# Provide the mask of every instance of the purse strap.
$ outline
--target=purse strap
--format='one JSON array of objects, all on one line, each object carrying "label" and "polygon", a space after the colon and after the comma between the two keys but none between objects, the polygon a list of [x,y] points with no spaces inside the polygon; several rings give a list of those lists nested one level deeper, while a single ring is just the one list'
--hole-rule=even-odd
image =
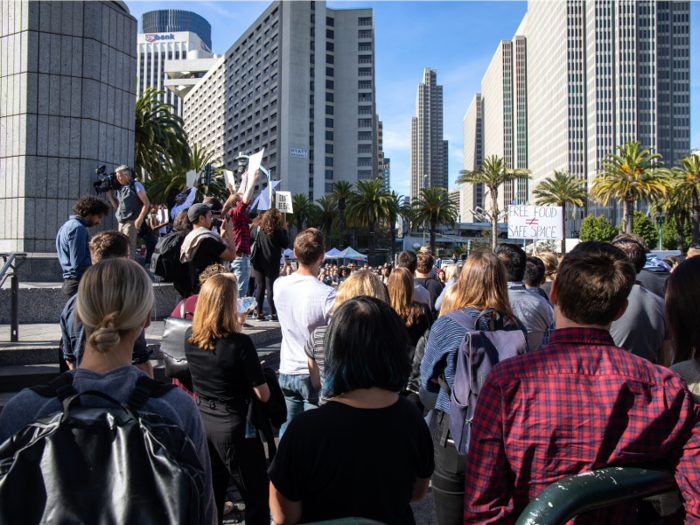
[{"label": "purse strap", "polygon": [[185,309],[186,298],[183,298],[180,309],[180,318],[185,319],[186,314]]}]

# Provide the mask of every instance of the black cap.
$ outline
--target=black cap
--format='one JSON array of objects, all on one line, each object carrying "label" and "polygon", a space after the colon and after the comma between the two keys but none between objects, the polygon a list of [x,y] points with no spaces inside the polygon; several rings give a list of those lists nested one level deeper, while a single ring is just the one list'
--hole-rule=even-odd
[{"label": "black cap", "polygon": [[200,203],[198,203],[191,206],[188,210],[188,218],[191,223],[195,223],[201,215],[204,215],[212,209],[211,205]]}]

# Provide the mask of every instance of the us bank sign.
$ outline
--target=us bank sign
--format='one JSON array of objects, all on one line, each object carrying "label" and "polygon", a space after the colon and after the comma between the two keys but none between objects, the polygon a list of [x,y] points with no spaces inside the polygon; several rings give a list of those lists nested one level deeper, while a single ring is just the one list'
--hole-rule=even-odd
[{"label": "us bank sign", "polygon": [[146,34],[145,37],[146,42],[151,42],[163,40],[174,40],[175,38],[174,34]]}]

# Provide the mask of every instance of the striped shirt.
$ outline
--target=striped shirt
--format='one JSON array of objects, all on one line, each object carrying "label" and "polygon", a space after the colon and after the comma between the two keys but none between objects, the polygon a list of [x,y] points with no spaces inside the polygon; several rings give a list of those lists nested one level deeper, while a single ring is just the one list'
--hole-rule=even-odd
[{"label": "striped shirt", "polygon": [[[324,350],[324,338],[328,327],[325,325],[316,328],[309,337],[304,347],[304,351],[309,359],[315,361],[319,371],[321,385],[323,386],[325,361]],[[324,404],[330,399],[323,396],[323,387],[319,393],[319,406]]]}]

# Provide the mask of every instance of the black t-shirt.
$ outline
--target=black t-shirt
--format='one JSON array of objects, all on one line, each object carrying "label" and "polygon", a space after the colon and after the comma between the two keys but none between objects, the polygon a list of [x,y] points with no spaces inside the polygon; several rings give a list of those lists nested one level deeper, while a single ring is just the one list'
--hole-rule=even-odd
[{"label": "black t-shirt", "polygon": [[197,250],[190,264],[190,272],[192,283],[193,292],[198,293],[200,286],[198,279],[200,274],[209,266],[213,264],[220,263],[220,256],[227,248],[224,244],[208,236],[200,242]]},{"label": "black t-shirt", "polygon": [[434,317],[437,318],[438,313],[435,309],[435,304],[437,299],[442,292],[444,286],[441,282],[436,279],[432,278],[415,278],[415,282],[420,284],[426,288],[430,294],[431,308]]},{"label": "black t-shirt", "polygon": [[302,501],[303,508],[300,524],[349,517],[358,517],[376,520],[389,525],[413,525],[415,521],[409,504],[417,478],[430,478],[434,469],[433,446],[428,428],[416,406],[401,396],[396,404],[380,409],[358,409],[336,401],[331,401],[315,410],[306,411],[296,416],[290,423],[279,445],[279,449],[268,471],[270,479],[280,493],[292,501]]},{"label": "black t-shirt", "polygon": [[212,399],[232,400],[230,405],[244,407],[251,394],[251,389],[266,383],[265,377],[255,348],[249,336],[238,333],[233,333],[216,341],[215,349],[211,351],[196,347],[188,342],[193,332],[189,329],[186,335],[185,350],[193,382],[194,391],[197,396]]},{"label": "black t-shirt", "polygon": [[433,322],[433,317],[427,305],[423,303],[419,303],[422,308],[422,312],[410,327],[407,327],[410,342],[414,346],[416,346],[420,337],[424,334],[426,330],[432,326]]}]

